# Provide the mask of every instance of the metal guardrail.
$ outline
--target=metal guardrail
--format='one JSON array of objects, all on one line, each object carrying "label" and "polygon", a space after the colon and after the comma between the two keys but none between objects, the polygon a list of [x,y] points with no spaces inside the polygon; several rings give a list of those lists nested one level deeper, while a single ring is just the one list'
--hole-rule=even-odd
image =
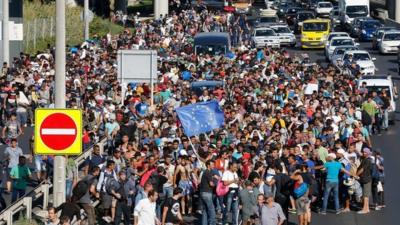
[{"label": "metal guardrail", "polygon": [[[26,210],[26,219],[31,221],[32,217],[32,202],[37,200],[43,196],[42,205],[43,210],[47,209],[49,203],[50,197],[50,189],[53,185],[46,182],[43,182],[40,184],[31,191],[23,196],[23,197],[19,199],[0,213],[0,224],[4,224],[11,225],[13,224],[13,216],[23,210]],[[90,157],[93,150],[93,146],[85,151],[74,159],[77,167],[79,167],[86,159],[86,158]],[[99,142],[95,144],[100,146],[100,153],[103,154],[104,148],[105,143],[106,145],[106,138],[102,138]],[[95,201],[93,205],[97,205],[99,201]]]}]

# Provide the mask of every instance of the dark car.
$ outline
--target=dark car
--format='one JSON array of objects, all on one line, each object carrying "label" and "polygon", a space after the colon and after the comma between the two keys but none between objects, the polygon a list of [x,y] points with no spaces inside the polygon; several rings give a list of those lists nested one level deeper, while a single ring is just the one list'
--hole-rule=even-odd
[{"label": "dark car", "polygon": [[378,28],[382,27],[384,25],[377,20],[365,20],[367,21],[362,21],[360,25],[360,29],[358,30],[358,34],[357,36],[360,41],[372,41],[374,36],[374,34]]},{"label": "dark car", "polygon": [[295,24],[295,20],[297,13],[298,12],[302,10],[302,8],[298,7],[289,7],[286,11],[285,15],[287,24],[290,26],[293,26]]},{"label": "dark car", "polygon": [[204,32],[197,34],[194,38],[194,46],[195,54],[207,54],[214,55],[227,54],[230,50],[230,37],[228,33],[220,32]]},{"label": "dark car", "polygon": [[294,20],[294,30],[297,34],[298,33],[301,31],[301,28],[303,21],[310,19],[314,19],[315,17],[315,16],[314,12],[310,11],[298,11]]},{"label": "dark car", "polygon": [[212,91],[219,87],[224,87],[224,82],[222,81],[211,80],[209,81],[196,81],[191,83],[191,88],[195,93],[197,96],[201,96],[202,95],[204,90]]},{"label": "dark car", "polygon": [[284,17],[286,12],[289,7],[291,7],[295,6],[295,3],[291,2],[281,2],[278,6],[277,15],[282,18]]},{"label": "dark car", "polygon": [[[201,3],[200,7],[206,8],[209,9],[223,9],[225,1],[223,0],[202,0]],[[192,4],[193,6],[198,5],[199,2],[196,0],[192,0]]]}]

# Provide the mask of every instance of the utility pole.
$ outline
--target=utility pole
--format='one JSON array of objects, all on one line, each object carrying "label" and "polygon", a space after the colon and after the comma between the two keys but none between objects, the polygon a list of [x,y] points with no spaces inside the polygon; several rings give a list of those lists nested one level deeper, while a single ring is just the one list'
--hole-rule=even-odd
[{"label": "utility pole", "polygon": [[[66,90],[65,85],[65,77],[66,73],[65,69],[66,63],[66,50],[65,52],[66,44],[65,38],[66,33],[65,10],[65,0],[56,0],[56,38],[55,61],[56,66],[55,83],[55,107],[60,109],[65,108],[65,94]],[[53,203],[55,207],[57,207],[65,202],[66,196],[66,184],[65,180],[66,176],[66,160],[64,156],[55,156],[54,164],[53,187],[53,196],[54,200]]]},{"label": "utility pole", "polygon": [[88,19],[89,15],[89,0],[84,0],[84,39],[87,40],[89,39],[89,17]]},{"label": "utility pole", "polygon": [[2,31],[3,49],[3,62],[7,62],[9,64],[10,55],[9,42],[9,0],[3,0],[3,12],[2,27]]}]

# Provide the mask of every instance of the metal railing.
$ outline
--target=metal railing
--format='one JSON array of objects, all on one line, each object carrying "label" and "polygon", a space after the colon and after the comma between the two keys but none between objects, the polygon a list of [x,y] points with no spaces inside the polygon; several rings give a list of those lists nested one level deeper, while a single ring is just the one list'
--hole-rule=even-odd
[{"label": "metal railing", "polygon": [[[50,189],[52,186],[52,184],[45,181],[41,183],[31,191],[23,196],[0,213],[0,224],[4,224],[11,225],[13,224],[13,218],[15,214],[19,213],[24,210],[27,210],[25,211],[27,221],[32,219],[32,209],[33,207],[32,202],[39,201],[41,197],[43,197],[41,206],[43,210],[46,210],[48,206],[50,198]],[[90,156],[93,151],[93,146],[88,149],[74,159],[77,167],[79,167]],[[104,146],[106,143],[106,138],[104,138],[95,144],[100,146],[100,153],[103,154]],[[95,202],[94,205],[98,205],[98,202]]]}]

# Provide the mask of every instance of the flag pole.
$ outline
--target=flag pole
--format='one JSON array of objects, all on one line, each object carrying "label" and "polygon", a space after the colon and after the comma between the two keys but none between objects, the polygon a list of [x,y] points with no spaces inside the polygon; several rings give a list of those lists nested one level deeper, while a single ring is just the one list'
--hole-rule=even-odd
[{"label": "flag pole", "polygon": [[[198,153],[193,144],[190,137],[188,138],[189,140],[189,142],[192,148],[194,153],[199,160],[201,161],[201,158],[198,154]],[[198,137],[196,136],[195,136],[196,138]]]}]

